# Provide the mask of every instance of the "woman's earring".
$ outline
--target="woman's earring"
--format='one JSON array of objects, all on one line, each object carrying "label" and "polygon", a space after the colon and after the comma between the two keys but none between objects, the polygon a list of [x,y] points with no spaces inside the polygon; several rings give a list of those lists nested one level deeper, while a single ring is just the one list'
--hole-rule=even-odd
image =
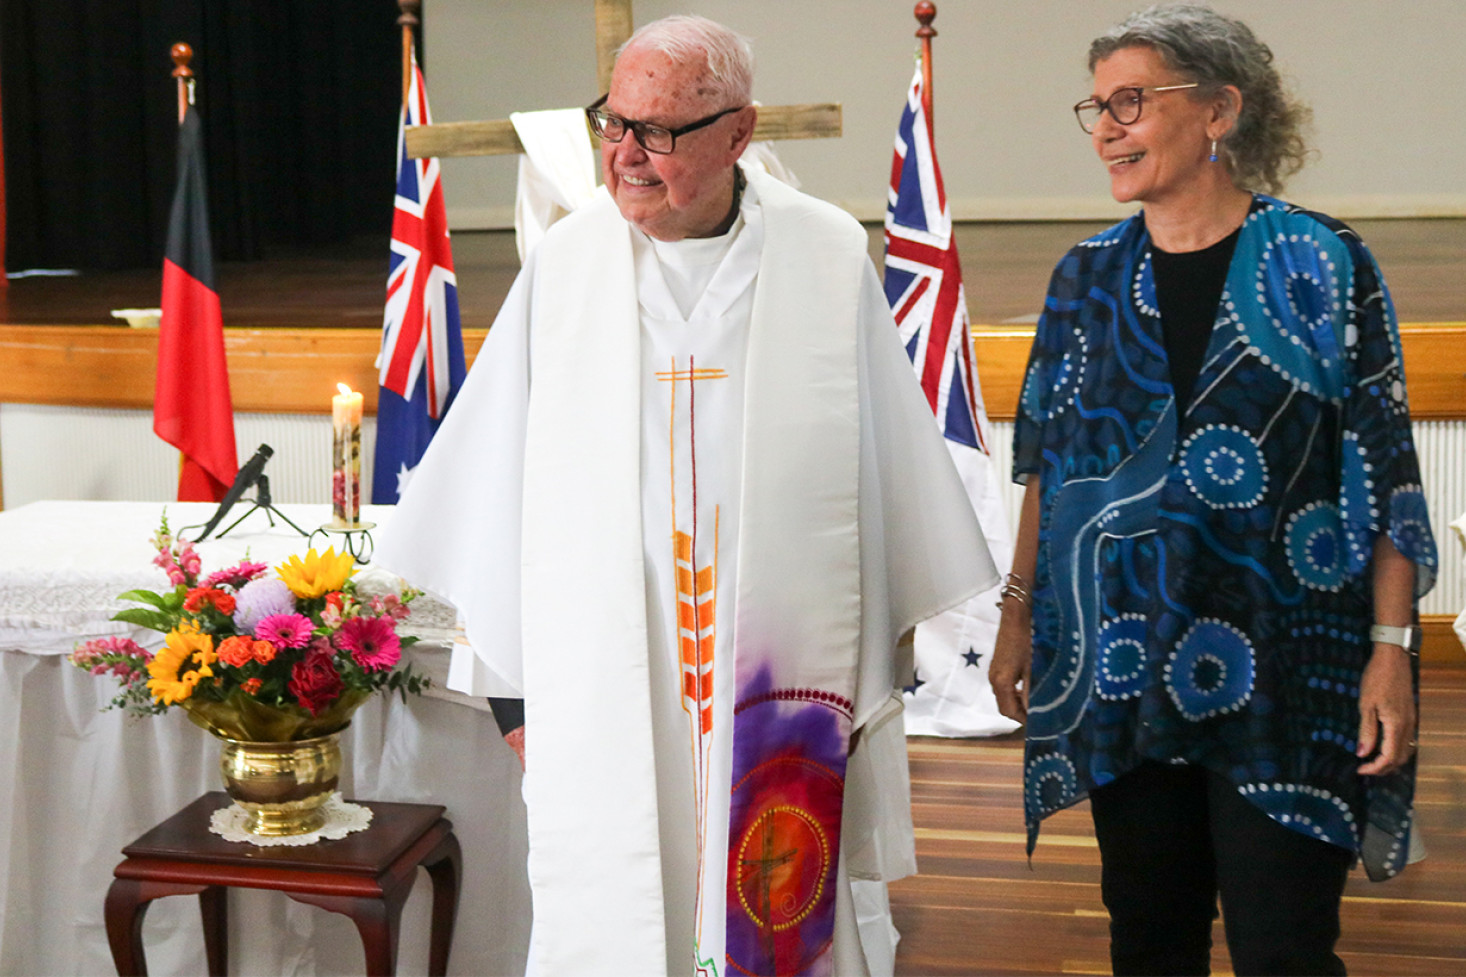
[{"label": "woman's earring", "polygon": [[1211,142],[1211,151],[1208,159],[1210,163],[1215,163],[1218,161],[1217,148],[1217,140],[1213,139]]}]

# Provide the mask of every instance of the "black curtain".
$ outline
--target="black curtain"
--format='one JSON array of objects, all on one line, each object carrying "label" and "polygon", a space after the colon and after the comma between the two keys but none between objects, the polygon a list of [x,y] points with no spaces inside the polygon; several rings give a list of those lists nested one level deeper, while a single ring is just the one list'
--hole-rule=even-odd
[{"label": "black curtain", "polygon": [[178,40],[192,45],[197,107],[204,127],[210,214],[216,255],[220,260],[251,260],[286,247],[328,244],[367,235],[390,233],[401,72],[397,3],[388,0],[0,0],[0,72],[8,217],[6,268],[67,267],[95,270],[156,266],[161,260],[174,178],[178,120],[170,48]]}]

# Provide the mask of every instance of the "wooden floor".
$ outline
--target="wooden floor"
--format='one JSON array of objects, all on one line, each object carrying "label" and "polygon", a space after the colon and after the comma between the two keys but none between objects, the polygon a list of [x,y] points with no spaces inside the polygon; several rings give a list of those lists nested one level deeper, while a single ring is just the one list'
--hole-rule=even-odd
[{"label": "wooden floor", "polygon": [[[897,958],[898,975],[1109,974],[1107,920],[1099,893],[1099,859],[1086,803],[1046,820],[1031,869],[1025,860],[1021,791],[1021,735],[986,740],[911,739],[909,749],[920,874],[892,886],[893,913],[902,937]],[[1416,811],[1429,856],[1387,883],[1370,883],[1357,868],[1346,889],[1339,953],[1352,975],[1466,975],[1466,668],[1430,668],[1422,678],[1422,726]],[[1214,933],[1213,974],[1231,973],[1219,922]]]},{"label": "wooden floor", "polygon": [[[262,262],[220,263],[217,276],[226,327],[381,327],[388,250],[384,239],[307,252],[281,252]],[[971,321],[982,326],[1032,319],[1039,310],[1053,265],[1069,246],[1104,226],[1098,223],[1040,222],[1036,223],[968,223],[957,225],[957,243],[962,258]],[[1466,219],[1360,221],[1356,225],[1384,270],[1403,323],[1466,322]],[[57,278],[24,278],[0,290],[0,324],[106,324],[112,309],[157,307],[162,274],[148,270]],[[519,267],[512,232],[458,232],[452,237],[463,327],[488,328]],[[872,255],[879,267],[882,245],[879,225],[869,226]]]}]

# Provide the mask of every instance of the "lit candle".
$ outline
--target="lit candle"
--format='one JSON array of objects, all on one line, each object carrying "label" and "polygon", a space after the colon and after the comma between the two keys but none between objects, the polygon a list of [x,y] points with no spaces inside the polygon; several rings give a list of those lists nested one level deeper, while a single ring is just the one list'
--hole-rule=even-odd
[{"label": "lit candle", "polygon": [[363,394],[352,391],[345,383],[337,383],[339,393],[332,398],[333,416],[333,443],[332,490],[333,524],[339,527],[355,527],[360,521],[361,420],[363,411]]}]

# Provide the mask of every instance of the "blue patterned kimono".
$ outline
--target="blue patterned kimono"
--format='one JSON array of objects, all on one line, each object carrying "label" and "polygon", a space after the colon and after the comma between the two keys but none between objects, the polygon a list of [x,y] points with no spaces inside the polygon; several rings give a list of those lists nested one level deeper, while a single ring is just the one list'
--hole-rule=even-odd
[{"label": "blue patterned kimono", "polygon": [[1033,613],[1034,653],[1025,763],[1025,807],[1031,853],[1041,819],[1149,760],[1199,764],[1229,779],[1247,799],[1286,826],[1360,853],[1371,878],[1389,877],[1406,863],[1416,765],[1377,779],[1356,775],[1359,680],[1372,649],[1371,549],[1381,531],[1417,566],[1417,598],[1434,583],[1436,557],[1411,433],[1395,312],[1373,258],[1354,232],[1333,219],[1257,195],[1237,242],[1192,403],[1179,417],[1170,382],[1143,215],[1133,217],[1072,248],[1054,272],[1026,374],[1014,436],[1014,478],[1041,477],[1041,515]]}]

